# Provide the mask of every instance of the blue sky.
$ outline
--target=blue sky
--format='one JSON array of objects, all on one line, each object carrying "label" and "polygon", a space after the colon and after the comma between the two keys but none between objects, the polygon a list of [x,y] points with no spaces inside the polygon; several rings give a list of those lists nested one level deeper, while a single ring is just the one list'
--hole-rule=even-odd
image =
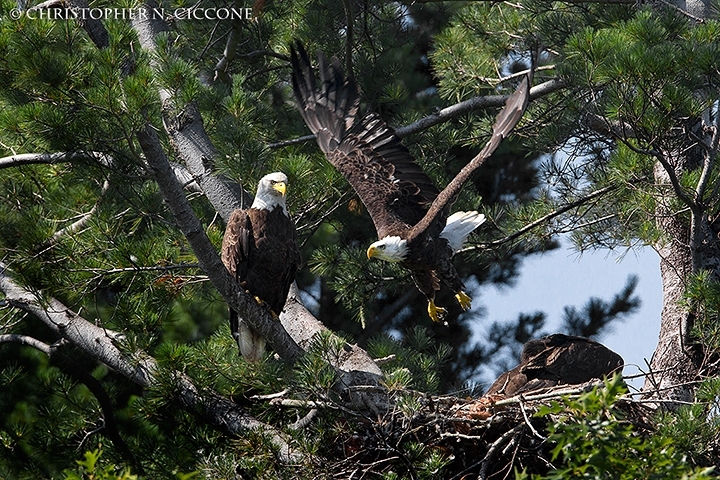
[{"label": "blue sky", "polygon": [[[582,307],[592,296],[609,300],[624,287],[629,275],[637,275],[639,279],[635,294],[641,298],[642,304],[639,311],[622,322],[617,322],[612,331],[596,339],[622,356],[626,362],[625,375],[638,374],[637,364],[646,370],[645,359],[650,360],[657,342],[662,304],[662,288],[659,269],[659,258],[655,251],[648,247],[630,250],[621,257],[617,253],[606,250],[578,253],[566,241],[559,249],[530,257],[523,262],[516,284],[511,287],[482,286],[475,301],[486,309],[487,315],[476,330],[475,335],[482,335],[484,325],[497,321],[512,320],[520,313],[546,312],[550,333],[554,333],[562,317],[564,306]],[[641,386],[641,381],[632,381],[632,385]]]}]

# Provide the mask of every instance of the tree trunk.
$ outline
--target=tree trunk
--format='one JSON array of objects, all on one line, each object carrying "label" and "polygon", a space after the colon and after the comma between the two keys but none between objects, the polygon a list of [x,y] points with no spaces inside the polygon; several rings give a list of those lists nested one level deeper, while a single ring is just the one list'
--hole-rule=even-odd
[{"label": "tree trunk", "polygon": [[[693,356],[686,348],[691,318],[688,312],[679,303],[685,289],[687,279],[692,270],[692,260],[689,244],[689,226],[679,214],[670,212],[664,201],[658,201],[656,208],[656,222],[658,229],[666,234],[655,247],[660,257],[660,270],[663,288],[663,304],[658,344],[651,360],[651,372],[646,378],[644,390],[649,398],[659,398],[671,400],[692,401],[692,390],[686,386],[680,386],[694,379],[698,370]],[[658,185],[669,185],[668,174],[658,162],[655,167],[654,177]]]}]

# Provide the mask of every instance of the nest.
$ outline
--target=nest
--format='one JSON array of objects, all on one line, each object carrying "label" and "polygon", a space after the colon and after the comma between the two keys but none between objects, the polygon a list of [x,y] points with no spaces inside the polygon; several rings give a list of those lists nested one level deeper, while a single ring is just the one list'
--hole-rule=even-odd
[{"label": "nest", "polygon": [[[437,478],[463,479],[467,478],[492,479],[514,478],[515,470],[543,474],[554,469],[551,451],[555,445],[545,437],[548,422],[557,420],[551,416],[534,417],[538,409],[564,397],[578,396],[595,388],[604,388],[604,382],[595,380],[581,385],[563,385],[508,398],[500,396],[488,396],[477,399],[462,399],[455,397],[439,397],[403,392],[391,398],[395,406],[376,416],[357,417],[353,433],[348,436],[336,438],[333,450],[327,453],[331,464],[332,478],[377,478],[390,472],[396,472],[404,478],[419,478],[417,458],[433,456],[443,459],[441,474]],[[651,408],[623,396],[613,406],[620,411],[624,422],[631,422],[637,434],[646,435],[653,431]]]}]

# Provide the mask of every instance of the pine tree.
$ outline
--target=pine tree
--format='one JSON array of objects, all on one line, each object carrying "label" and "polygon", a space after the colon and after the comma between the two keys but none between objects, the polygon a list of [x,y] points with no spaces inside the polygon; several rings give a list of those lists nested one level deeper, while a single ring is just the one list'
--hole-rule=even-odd
[{"label": "pine tree", "polygon": [[[635,241],[680,251],[677,265],[665,256],[665,274],[682,276],[678,282],[667,281],[665,322],[679,311],[675,302],[685,293],[682,320],[695,326],[683,379],[712,374],[716,311],[713,233],[716,135],[709,120],[717,78],[717,23],[668,10],[619,5],[527,1],[518,3],[344,2],[255,2],[251,18],[218,21],[183,18],[193,3],[153,4],[132,19],[62,19],[38,12],[68,13],[82,2],[45,4],[16,18],[8,1],[0,8],[0,223],[0,289],[4,294],[0,336],[0,477],[73,477],[76,468],[108,477],[116,464],[118,477],[162,478],[199,471],[203,477],[309,478],[344,472],[355,454],[367,448],[366,471],[391,477],[399,465],[417,478],[461,471],[471,452],[456,461],[443,453],[443,438],[426,444],[406,427],[423,416],[424,395],[450,392],[506,348],[516,354],[522,342],[545,331],[543,315],[525,315],[510,326],[497,326],[487,344],[470,345],[470,328],[480,314],[450,310],[449,327],[431,324],[405,270],[364,261],[364,249],[376,237],[371,221],[344,179],[323,159],[298,115],[289,86],[288,45],[298,37],[310,50],[337,56],[362,87],[362,110],[377,112],[392,126],[438,186],[444,186],[484,144],[497,109],[516,86],[532,55],[539,61],[531,108],[516,134],[464,188],[456,209],[482,209],[490,218],[457,262],[463,277],[474,284],[511,281],[525,255],[556,247],[557,234],[572,232],[580,247],[632,245]],[[231,280],[217,256],[225,221],[232,209],[248,204],[258,178],[279,169],[290,176],[289,209],[297,225],[306,263],[279,323]],[[585,312],[567,311],[567,331],[591,335],[636,306],[631,281],[613,302],[591,301]],[[276,355],[257,365],[242,362],[227,330],[227,305],[242,313],[269,341]],[[686,421],[685,439],[715,432]],[[696,452],[686,472],[712,461],[707,452]],[[660,349],[653,367],[660,370],[671,360]],[[717,388],[707,383],[702,398],[711,399]],[[562,150],[568,160],[541,155]],[[209,0],[201,8],[230,8]],[[693,246],[689,254],[669,240]],[[679,423],[666,419],[668,436]],[[154,16],[161,7],[177,16]]]}]

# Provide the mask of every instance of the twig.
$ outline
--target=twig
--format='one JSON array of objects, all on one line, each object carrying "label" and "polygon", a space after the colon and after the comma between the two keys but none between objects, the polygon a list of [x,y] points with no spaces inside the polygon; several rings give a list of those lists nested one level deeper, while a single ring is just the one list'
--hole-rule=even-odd
[{"label": "twig", "polygon": [[485,456],[481,462],[481,468],[477,479],[483,480],[487,479],[488,470],[493,459],[502,445],[512,437],[519,433],[525,426],[525,424],[521,423],[506,432],[491,444]]},{"label": "twig", "polygon": [[101,152],[87,151],[89,152],[79,151],[77,152],[36,153],[31,153],[19,154],[0,158],[0,169],[24,165],[39,164],[51,164],[67,162],[71,162],[77,160],[93,160],[106,167],[110,167],[114,164],[114,160],[111,156]]},{"label": "twig", "polygon": [[319,412],[319,409],[312,409],[303,417],[299,419],[287,428],[294,430],[299,430],[303,429],[308,426]]},{"label": "twig", "polygon": [[275,142],[267,144],[267,148],[271,149],[275,149],[307,142],[315,139],[317,137],[313,134],[309,134],[311,135],[306,135],[293,139]]},{"label": "twig", "polygon": [[108,190],[110,186],[109,180],[105,180],[101,189],[100,198],[90,210],[73,223],[59,230],[50,238],[43,243],[40,248],[42,251],[57,244],[63,236],[75,233],[85,226],[95,213],[97,210],[100,203],[100,200]]},{"label": "twig", "polygon": [[514,404],[518,404],[524,401],[531,401],[542,400],[570,395],[579,395],[587,392],[593,388],[604,386],[604,382],[600,381],[595,382],[591,382],[576,388],[566,388],[545,393],[527,396],[519,395],[509,398],[497,401],[494,405],[499,406]]},{"label": "twig", "polygon": [[397,359],[397,355],[393,354],[387,356],[379,358],[374,359],[374,362],[379,366],[389,363]]},{"label": "twig", "polygon": [[276,393],[263,395],[254,395],[249,398],[252,400],[270,400],[283,397],[284,396],[289,392],[289,389],[285,389],[281,391]]},{"label": "twig", "polygon": [[464,248],[457,253],[474,250],[480,248],[486,248],[501,245],[517,238],[548,221],[566,212],[584,204],[618,188],[614,186],[607,186],[578,199],[563,206],[526,225],[513,233],[502,238],[483,245],[477,245]]},{"label": "twig", "polygon": [[542,440],[546,440],[547,439],[543,436],[539,434],[530,421],[527,414],[524,404],[524,402],[520,401],[519,403],[520,409],[526,424],[527,424],[531,431],[534,435]]}]

